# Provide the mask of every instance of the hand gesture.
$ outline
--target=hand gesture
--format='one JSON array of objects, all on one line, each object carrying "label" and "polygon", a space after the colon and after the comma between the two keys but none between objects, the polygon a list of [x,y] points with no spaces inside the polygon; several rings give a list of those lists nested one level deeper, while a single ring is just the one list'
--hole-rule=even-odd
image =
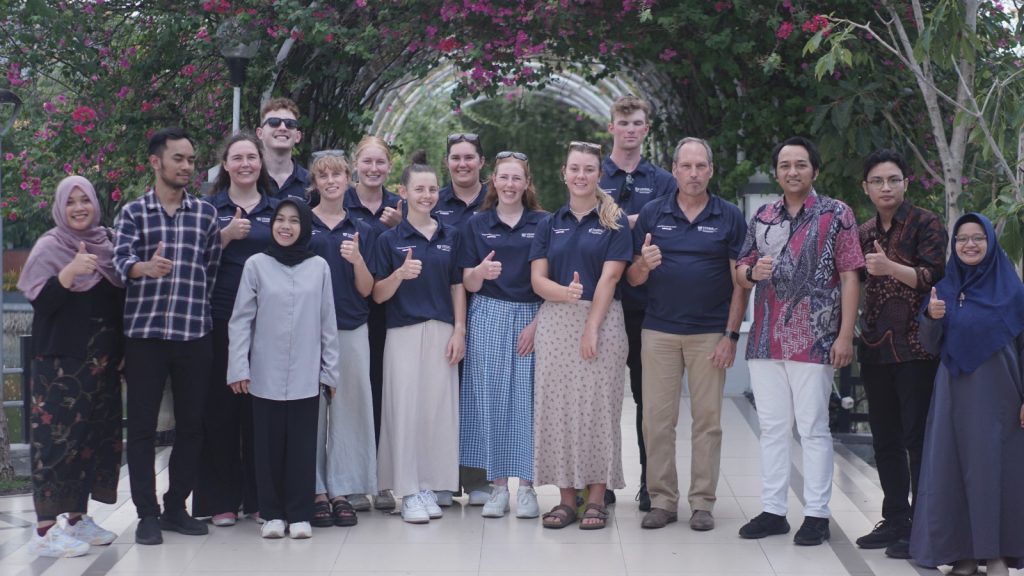
[{"label": "hand gesture", "polygon": [[229,386],[234,394],[248,394],[251,380],[247,379],[242,380],[230,383]]},{"label": "hand gesture", "polygon": [[172,269],[173,262],[169,259],[163,257],[163,242],[160,240],[153,255],[147,263],[145,270],[145,276],[152,278],[160,278],[170,273]]},{"label": "hand gesture", "polygon": [[945,301],[938,299],[936,287],[932,286],[930,298],[927,309],[927,313],[930,318],[937,320],[943,318],[945,314],[946,308]]},{"label": "hand gesture", "polygon": [[245,238],[250,234],[251,228],[251,222],[242,216],[242,209],[238,207],[234,216],[228,225],[224,227],[221,231],[222,236],[229,240],[240,240]]},{"label": "hand gesture", "polygon": [[340,253],[343,259],[353,264],[358,263],[362,258],[359,248],[359,232],[357,232],[353,235],[351,240],[344,240],[340,246]]},{"label": "hand gesture", "polygon": [[79,248],[74,258],[65,268],[72,276],[76,277],[82,275],[89,275],[96,271],[96,264],[97,256],[88,253],[84,242],[79,242]]},{"label": "hand gesture", "polygon": [[403,201],[398,199],[395,208],[385,207],[379,219],[380,221],[390,228],[397,226],[402,220],[402,207]]},{"label": "hand gesture", "polygon": [[773,261],[772,256],[762,256],[754,265],[752,273],[752,277],[755,281],[759,281],[768,279],[771,277]]},{"label": "hand gesture", "polygon": [[583,291],[583,285],[581,284],[578,272],[574,271],[572,281],[566,288],[566,302],[572,302],[577,301],[581,298]]},{"label": "hand gesture", "polygon": [[641,248],[641,256],[644,263],[648,270],[650,271],[658,267],[661,263],[662,257],[659,246],[652,244],[652,237],[650,233],[647,233],[643,244]]},{"label": "hand gesture", "polygon": [[873,276],[884,276],[889,274],[891,261],[886,255],[879,242],[875,239],[874,243],[875,253],[870,253],[865,255],[865,260],[867,272]]},{"label": "hand gesture", "polygon": [[502,262],[494,261],[495,251],[492,250],[476,268],[479,274],[486,280],[495,280],[500,276],[502,267]]},{"label": "hand gesture", "polygon": [[406,257],[401,267],[398,268],[396,272],[400,280],[411,280],[417,278],[420,274],[422,270],[422,260],[413,259],[413,249],[409,248],[406,252]]}]

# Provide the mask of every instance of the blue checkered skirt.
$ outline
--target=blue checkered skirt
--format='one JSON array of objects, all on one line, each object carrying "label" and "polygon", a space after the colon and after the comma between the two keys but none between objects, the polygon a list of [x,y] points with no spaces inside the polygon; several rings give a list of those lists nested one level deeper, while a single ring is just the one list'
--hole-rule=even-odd
[{"label": "blue checkered skirt", "polygon": [[460,399],[460,461],[461,465],[487,470],[487,479],[514,477],[533,480],[533,388],[534,354],[519,356],[516,352],[518,335],[535,317],[540,304],[512,302],[491,298],[477,294],[472,297],[468,312],[466,350]]}]

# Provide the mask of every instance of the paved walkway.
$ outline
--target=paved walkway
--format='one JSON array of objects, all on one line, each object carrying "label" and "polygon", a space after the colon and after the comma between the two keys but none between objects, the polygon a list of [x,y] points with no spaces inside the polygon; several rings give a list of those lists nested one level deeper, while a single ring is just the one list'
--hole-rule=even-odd
[{"label": "paved walkway", "polygon": [[[639,474],[631,398],[626,398],[622,423],[624,460],[628,488],[621,491],[608,529],[588,533],[573,526],[560,531],[543,529],[538,520],[480,518],[480,509],[457,504],[446,510],[444,518],[421,527],[405,524],[398,516],[375,512],[361,513],[357,527],[315,529],[312,540],[260,540],[256,524],[248,519],[231,528],[211,527],[209,536],[190,537],[164,532],[164,546],[135,546],[133,539],[136,517],[124,468],[117,505],[95,505],[91,512],[103,526],[121,535],[110,547],[95,547],[85,557],[59,560],[32,557],[25,551],[34,519],[30,496],[0,498],[0,576],[46,576],[270,574],[405,575],[504,576],[552,574],[597,576],[714,575],[914,576],[939,572],[917,568],[909,562],[887,559],[881,551],[861,551],[851,541],[871,529],[880,514],[882,496],[874,470],[840,445],[836,446],[832,539],[828,545],[809,548],[793,546],[790,536],[777,536],[758,541],[740,540],[736,530],[759,511],[759,457],[756,433],[756,415],[744,396],[727,397],[723,418],[724,442],[715,531],[695,533],[686,526],[689,510],[680,510],[681,522],[657,531],[640,530],[641,513],[633,499]],[[680,476],[689,479],[689,421],[687,405],[681,418],[678,449]],[[802,481],[797,457],[788,519],[795,530],[802,520],[799,498]],[[158,451],[158,490],[166,489],[168,449]],[[548,509],[557,502],[557,490],[549,486],[539,489],[541,509]]]}]

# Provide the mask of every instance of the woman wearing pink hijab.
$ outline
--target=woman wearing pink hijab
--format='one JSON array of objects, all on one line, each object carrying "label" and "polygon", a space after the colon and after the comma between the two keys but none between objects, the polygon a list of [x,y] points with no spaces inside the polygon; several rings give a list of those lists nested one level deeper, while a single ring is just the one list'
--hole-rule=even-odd
[{"label": "woman wearing pink hijab", "polygon": [[[109,230],[100,226],[99,205],[93,185],[83,177],[73,175],[59,182],[51,209],[56,226],[37,239],[17,284],[33,306],[31,381],[31,462],[34,501],[38,524],[29,549],[38,556],[69,557],[87,553],[91,545],[109,545],[117,535],[98,526],[86,514],[89,497],[103,503],[116,503],[121,451],[121,393],[119,368],[123,351],[122,320],[124,300],[123,283],[112,263],[113,247]],[[66,524],[57,525],[57,517],[66,514]]]}]

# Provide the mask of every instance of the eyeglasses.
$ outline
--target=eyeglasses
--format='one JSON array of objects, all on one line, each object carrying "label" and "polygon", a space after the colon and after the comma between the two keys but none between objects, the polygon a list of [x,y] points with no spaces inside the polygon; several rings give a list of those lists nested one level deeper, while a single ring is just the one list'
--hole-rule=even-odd
[{"label": "eyeglasses", "polygon": [[480,139],[479,135],[474,133],[453,133],[448,135],[447,140],[448,145],[450,146],[459,142],[478,143]]},{"label": "eyeglasses", "polygon": [[602,147],[598,144],[581,141],[571,141],[569,144],[569,149],[582,149],[586,151],[591,151],[600,154]]},{"label": "eyeglasses", "polygon": [[528,161],[528,157],[525,153],[514,151],[503,151],[496,154],[495,159],[499,160],[511,157],[524,162]]},{"label": "eyeglasses", "polygon": [[635,191],[636,190],[632,174],[627,174],[625,179],[619,190],[618,200],[620,203],[629,200]]},{"label": "eyeglasses", "polygon": [[905,178],[893,176],[887,179],[879,178],[872,178],[866,181],[869,187],[875,189],[881,189],[885,183],[889,184],[890,188],[895,188],[900,186],[905,182]]},{"label": "eyeglasses", "polygon": [[311,154],[311,158],[314,160],[324,157],[336,157],[345,158],[346,156],[345,151],[336,149],[326,150],[316,151]]},{"label": "eyeglasses", "polygon": [[282,123],[289,129],[293,130],[297,128],[299,124],[297,120],[293,119],[274,117],[269,117],[264,120],[263,125],[268,125],[272,128],[276,128],[280,127]]},{"label": "eyeglasses", "polygon": [[987,243],[987,236],[980,234],[974,235],[959,235],[955,236],[955,241],[957,244],[964,245],[971,243],[978,245],[985,243]]}]

